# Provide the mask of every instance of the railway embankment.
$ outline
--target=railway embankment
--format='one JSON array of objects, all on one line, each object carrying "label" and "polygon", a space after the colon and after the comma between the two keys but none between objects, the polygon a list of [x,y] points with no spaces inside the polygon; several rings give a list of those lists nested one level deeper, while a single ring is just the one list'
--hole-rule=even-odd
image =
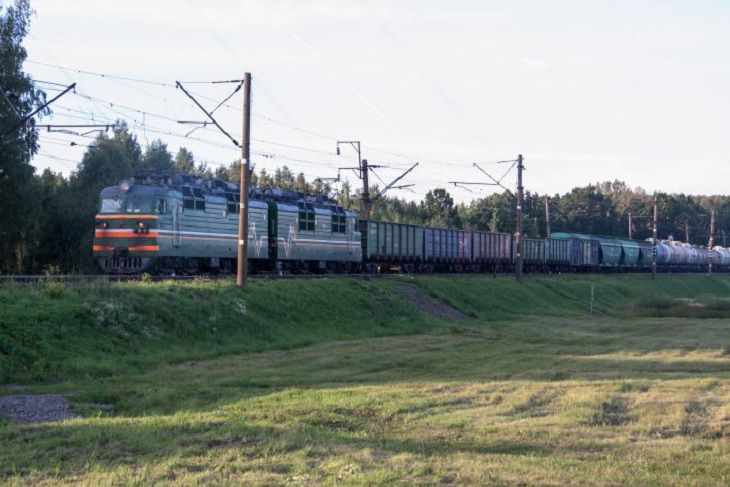
[{"label": "railway embankment", "polygon": [[374,337],[409,335],[444,330],[485,328],[501,321],[527,319],[531,316],[579,317],[611,315],[624,320],[636,316],[661,316],[668,309],[680,309],[692,316],[714,318],[730,315],[730,307],[723,299],[730,296],[730,276],[661,276],[653,281],[646,275],[614,276],[545,276],[533,278],[521,285],[506,277],[397,277],[370,281],[340,278],[309,280],[252,281],[244,292],[239,292],[231,282],[198,280],[190,282],[84,282],[72,284],[44,283],[0,286],[0,384],[29,384],[83,377],[100,377],[146,370],[157,365],[215,357],[233,353],[291,349],[316,343]]}]

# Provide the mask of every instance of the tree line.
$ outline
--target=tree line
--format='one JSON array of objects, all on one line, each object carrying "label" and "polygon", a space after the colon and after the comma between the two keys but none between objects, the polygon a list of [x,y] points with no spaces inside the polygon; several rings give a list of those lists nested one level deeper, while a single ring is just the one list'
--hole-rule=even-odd
[{"label": "tree line", "polygon": [[[34,120],[25,121],[23,115],[43,106],[47,96],[22,69],[27,55],[21,41],[27,35],[32,11],[28,0],[17,0],[0,13],[0,195],[0,273],[36,273],[51,268],[66,272],[96,272],[91,252],[95,215],[101,188],[113,185],[141,170],[162,170],[194,174],[200,177],[237,181],[240,168],[239,161],[213,168],[197,162],[191,151],[181,147],[174,156],[163,141],[158,138],[144,148],[121,120],[110,133],[100,133],[88,147],[72,173],[67,176],[47,169],[38,174],[30,162],[40,146]],[[619,180],[578,187],[564,194],[548,195],[552,230],[628,237],[630,215],[632,219],[631,234],[638,239],[651,237],[652,196]],[[428,192],[420,202],[386,195],[373,201],[372,218],[399,222],[500,232],[514,232],[516,200],[512,192],[498,193],[457,205],[446,188],[436,188]],[[658,193],[659,235],[702,245],[709,240],[709,212],[716,211],[717,244],[725,245],[724,230],[730,230],[730,195],[700,196]],[[311,181],[283,166],[270,173],[264,168],[252,173],[251,184],[255,186],[288,188],[316,194],[329,194],[333,188],[319,180]],[[527,191],[524,203],[524,233],[529,236],[544,236],[546,232],[545,195]],[[341,206],[358,209],[361,191],[344,182],[334,196]],[[378,194],[378,186],[373,186],[370,194]]]}]

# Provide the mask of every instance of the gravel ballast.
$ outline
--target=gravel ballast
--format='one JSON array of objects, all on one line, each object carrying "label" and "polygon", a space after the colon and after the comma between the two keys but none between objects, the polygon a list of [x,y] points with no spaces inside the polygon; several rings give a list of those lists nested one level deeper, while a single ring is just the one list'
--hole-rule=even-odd
[{"label": "gravel ballast", "polygon": [[25,395],[11,394],[13,395],[0,395],[0,417],[5,417],[16,423],[35,423],[60,421],[68,419],[72,419],[76,417],[70,410],[69,402],[62,394],[47,394]]}]

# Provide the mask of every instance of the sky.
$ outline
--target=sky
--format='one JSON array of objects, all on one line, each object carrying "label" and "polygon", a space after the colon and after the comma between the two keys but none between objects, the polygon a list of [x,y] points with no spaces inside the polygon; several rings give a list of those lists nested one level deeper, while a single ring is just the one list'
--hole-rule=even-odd
[{"label": "sky", "polygon": [[[590,183],[618,179],[647,190],[693,193],[728,193],[730,146],[726,123],[730,112],[730,3],[726,0],[484,0],[480,1],[282,0],[33,0],[36,12],[26,44],[30,61],[24,66],[36,80],[65,84],[76,82],[78,94],[67,95],[53,104],[54,114],[39,123],[106,123],[123,118],[144,145],[160,137],[173,152],[183,145],[211,166],[229,163],[241,154],[216,128],[208,126],[185,136],[194,126],[177,124],[177,120],[204,120],[204,116],[173,84],[179,79],[210,110],[237,85],[187,82],[240,79],[245,71],[252,72],[252,164],[270,171],[285,164],[311,178],[337,176],[337,168],[356,165],[356,152],[344,146],[340,156],[334,155],[337,140],[361,140],[363,157],[382,167],[370,178],[377,184],[387,183],[417,161],[420,165],[401,181],[415,186],[388,194],[417,200],[433,187],[447,187],[456,200],[464,203],[499,189],[491,186],[456,187],[450,181],[487,182],[488,178],[472,166],[475,162],[497,178],[510,166],[492,163],[525,155],[525,189],[552,194]],[[43,133],[34,166],[70,173],[92,139],[60,133]],[[223,127],[240,140],[242,96],[240,91],[214,114]],[[504,178],[504,186],[515,186],[514,172]],[[98,74],[152,81],[148,83],[118,79]],[[50,96],[60,87],[46,84]]]}]

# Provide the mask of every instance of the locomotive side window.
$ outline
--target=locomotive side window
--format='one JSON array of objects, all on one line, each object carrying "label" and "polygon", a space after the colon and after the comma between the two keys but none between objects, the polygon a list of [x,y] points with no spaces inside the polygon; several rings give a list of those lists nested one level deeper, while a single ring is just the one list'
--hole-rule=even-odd
[{"label": "locomotive side window", "polygon": [[195,204],[192,189],[184,186],[181,188],[183,196],[183,208],[186,209],[191,209],[191,210],[195,209]]},{"label": "locomotive side window", "polygon": [[205,211],[205,201],[204,196],[201,189],[199,188],[193,188],[193,194],[195,198],[195,208],[196,210]]},{"label": "locomotive side window", "polygon": [[332,217],[331,232],[335,233],[346,234],[346,215],[343,208],[338,207],[334,207],[332,210]]},{"label": "locomotive side window", "polygon": [[167,200],[163,199],[159,199],[157,205],[157,213],[162,214],[166,214],[167,212]]},{"label": "locomotive side window", "polygon": [[226,195],[227,203],[227,207],[228,213],[234,214],[239,212],[239,195],[233,192],[227,192]]},{"label": "locomotive side window", "polygon": [[299,231],[315,231],[315,213],[314,209],[312,205],[307,203],[299,203]]}]

